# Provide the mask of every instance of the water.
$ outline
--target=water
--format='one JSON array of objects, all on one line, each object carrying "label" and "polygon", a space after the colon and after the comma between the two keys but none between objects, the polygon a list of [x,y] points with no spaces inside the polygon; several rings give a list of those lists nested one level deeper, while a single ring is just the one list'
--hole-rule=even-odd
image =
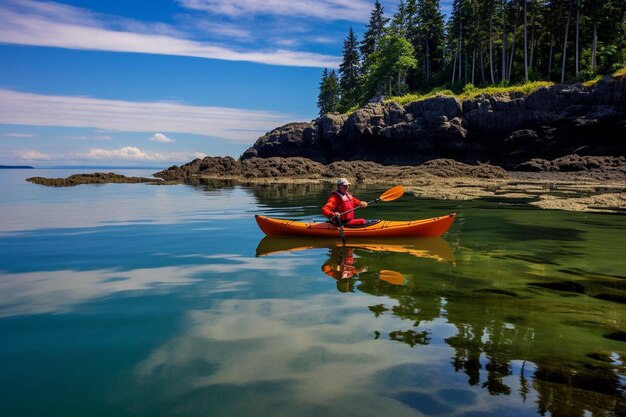
[{"label": "water", "polygon": [[[372,218],[413,219],[458,212],[454,225],[441,239],[389,239],[377,242],[348,240],[344,249],[338,240],[266,239],[254,223],[254,214],[315,220],[329,189],[317,186],[218,187],[214,184],[165,186],[138,184],[85,185],[71,188],[49,188],[24,182],[27,176],[63,177],[75,172],[59,170],[4,170],[0,172],[0,410],[1,416],[347,416],[536,416],[624,416],[626,376],[626,261],[624,216],[546,211],[494,201],[484,202],[430,201],[407,195],[398,201],[373,205],[360,213]],[[377,197],[384,188],[354,189],[356,195],[368,200]],[[131,171],[123,174],[147,176],[153,171]]]}]

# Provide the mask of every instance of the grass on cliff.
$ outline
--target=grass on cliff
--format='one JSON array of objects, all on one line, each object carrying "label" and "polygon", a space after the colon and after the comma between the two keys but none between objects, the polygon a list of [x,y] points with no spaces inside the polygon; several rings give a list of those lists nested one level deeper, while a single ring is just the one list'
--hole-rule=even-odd
[{"label": "grass on cliff", "polygon": [[626,78],[626,66],[624,66],[624,67],[616,71],[613,75],[614,78]]},{"label": "grass on cliff", "polygon": [[507,86],[493,86],[481,88],[477,88],[471,84],[466,85],[463,90],[457,93],[449,90],[438,88],[424,94],[409,94],[402,96],[393,96],[386,99],[387,102],[394,102],[400,105],[404,105],[412,102],[425,100],[437,96],[453,96],[460,100],[470,99],[485,94],[490,95],[494,95],[516,93],[522,93],[527,95],[541,87],[548,87],[554,85],[554,82],[541,81],[537,81],[519,85]]},{"label": "grass on cliff", "polygon": [[[603,75],[598,75],[592,79],[589,80],[582,83],[582,85],[588,88],[594,88],[603,77]],[[618,79],[625,78],[626,76],[626,66],[625,66],[611,74],[612,77]]]},{"label": "grass on cliff", "polygon": [[[413,102],[420,101],[439,96],[451,96],[461,100],[470,99],[484,94],[489,95],[520,93],[527,95],[542,87],[549,87],[557,84],[549,81],[536,81],[517,85],[508,86],[493,86],[478,88],[471,84],[466,85],[461,91],[454,92],[448,89],[438,87],[426,93],[412,93],[401,96],[390,96],[385,99],[386,102],[394,102],[402,106]],[[586,88],[593,88],[601,79],[603,75],[599,75],[594,78],[582,83]],[[626,66],[612,73],[612,78],[626,78]],[[346,115],[351,115],[362,107],[359,103],[343,113]]]}]

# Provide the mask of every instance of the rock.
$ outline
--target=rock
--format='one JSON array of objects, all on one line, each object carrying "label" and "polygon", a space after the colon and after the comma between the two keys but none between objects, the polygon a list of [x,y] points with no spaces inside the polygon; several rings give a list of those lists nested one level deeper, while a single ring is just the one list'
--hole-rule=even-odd
[{"label": "rock", "polygon": [[78,174],[72,175],[66,178],[53,178],[35,177],[27,178],[26,181],[42,185],[58,187],[63,187],[74,186],[82,184],[94,184],[117,183],[152,183],[161,182],[161,180],[154,178],[132,177],[128,177],[110,172],[106,173],[97,172],[92,174]]},{"label": "rock", "polygon": [[236,161],[229,157],[206,157],[180,167],[173,166],[154,175],[172,181],[179,177],[181,182],[195,183],[202,179],[233,179],[241,181],[251,180],[286,179],[320,180],[346,177],[366,181],[378,182],[385,179],[391,181],[403,178],[419,177],[426,175],[449,177],[459,176],[485,178],[502,178],[508,175],[502,168],[486,164],[471,165],[465,164],[449,159],[432,160],[422,165],[383,165],[370,161],[339,161],[326,165],[302,157],[284,158],[279,157],[263,158],[252,158]]},{"label": "rock", "polygon": [[441,116],[445,116],[447,119],[451,119],[461,115],[461,103],[455,97],[443,96],[439,96],[432,98],[412,103],[409,106],[412,113],[421,115],[428,123],[435,123],[439,122]]},{"label": "rock", "polygon": [[[551,160],[573,154],[584,156],[603,155],[622,156],[626,154],[626,90],[624,80],[608,76],[603,78],[592,90],[581,85],[542,87],[526,96],[521,93],[484,94],[461,102],[454,97],[438,96],[410,103],[404,106],[379,100],[371,102],[349,115],[326,115],[308,123],[292,123],[274,130],[263,136],[241,156],[242,160],[258,157],[305,157],[325,164],[343,160],[367,160],[384,164],[419,164],[432,159],[454,159],[467,164],[485,160],[506,168],[541,169],[535,163],[523,164],[534,159]],[[575,169],[575,164],[565,169]]]},{"label": "rock", "polygon": [[189,182],[192,178],[201,173],[206,175],[215,174],[233,173],[238,170],[240,175],[240,163],[231,157],[206,157],[202,159],[196,159],[180,167],[175,165],[165,170],[155,173],[154,176],[168,181]]},{"label": "rock", "polygon": [[517,171],[538,172],[585,173],[586,177],[591,177],[599,179],[607,179],[622,180],[626,179],[626,158],[622,156],[618,157],[582,156],[573,154],[558,158],[551,161],[536,158],[522,163],[513,168]]},{"label": "rock", "polygon": [[534,158],[530,160],[517,165],[513,168],[517,171],[536,172],[543,172],[552,171],[553,166],[551,162],[546,160],[537,158]]},{"label": "rock", "polygon": [[[299,157],[291,158],[285,158],[274,157],[270,158],[253,158],[241,161],[240,171],[244,178],[250,179],[263,178],[293,178],[314,179],[329,176],[328,169],[321,163],[304,158]],[[237,175],[240,172],[236,171]]]},{"label": "rock", "polygon": [[301,156],[316,160],[325,160],[324,150],[318,140],[317,123],[297,123],[291,123],[273,130],[258,139],[253,146],[242,155],[240,159],[248,159],[254,157],[259,157],[266,158],[276,156],[284,157],[293,156]]}]

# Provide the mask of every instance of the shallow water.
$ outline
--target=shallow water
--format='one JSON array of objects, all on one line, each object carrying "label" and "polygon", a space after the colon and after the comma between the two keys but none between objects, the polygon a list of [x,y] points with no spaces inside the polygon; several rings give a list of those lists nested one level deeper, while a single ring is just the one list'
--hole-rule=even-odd
[{"label": "shallow water", "polygon": [[[318,219],[319,207],[330,190],[316,185],[292,186],[227,187],[210,184],[195,186],[157,186],[142,184],[85,185],[71,188],[49,188],[24,182],[27,176],[63,177],[75,172],[59,170],[0,170],[0,414],[9,416],[266,415],[453,416],[624,415],[626,376],[626,224],[624,216],[546,211],[496,201],[482,202],[432,201],[409,196],[360,211],[369,218],[412,219],[458,212],[452,228],[440,239],[392,239],[365,241],[316,240],[265,238],[254,222],[254,214],[301,219]],[[368,200],[377,197],[384,188],[355,188],[355,195]],[[153,171],[119,172],[146,177]]]}]

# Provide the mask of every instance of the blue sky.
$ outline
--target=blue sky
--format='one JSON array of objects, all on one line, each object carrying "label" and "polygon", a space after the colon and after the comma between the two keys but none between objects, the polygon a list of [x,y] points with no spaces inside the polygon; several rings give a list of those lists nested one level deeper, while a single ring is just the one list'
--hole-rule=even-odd
[{"label": "blue sky", "polygon": [[[237,157],[259,137],[273,128],[292,121],[308,121],[317,117],[316,100],[322,68],[337,67],[341,59],[342,44],[350,26],[361,36],[373,6],[374,0],[166,0],[136,1],[70,0],[56,2],[21,0],[0,0],[0,97],[0,164],[27,164],[36,166],[75,165],[164,166],[183,163],[204,155]],[[388,18],[395,12],[397,1],[382,1]],[[452,1],[441,1],[445,13]]]}]

